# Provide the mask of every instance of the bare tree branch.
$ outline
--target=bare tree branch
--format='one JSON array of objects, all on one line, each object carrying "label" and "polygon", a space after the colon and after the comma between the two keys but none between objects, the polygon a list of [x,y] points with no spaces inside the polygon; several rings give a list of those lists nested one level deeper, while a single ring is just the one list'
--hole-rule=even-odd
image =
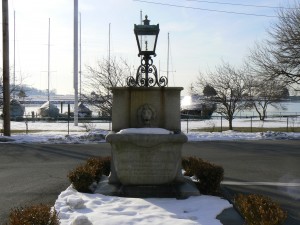
[{"label": "bare tree branch", "polygon": [[295,3],[295,7],[291,7],[290,9],[285,9],[281,8],[278,12],[278,16],[279,20],[274,24],[272,26],[269,32],[271,39],[256,45],[250,54],[250,60],[256,67],[259,72],[266,78],[270,80],[275,79],[290,85],[291,84],[300,84],[300,11],[300,3]]},{"label": "bare tree branch", "polygon": [[206,75],[202,74],[198,76],[197,86],[202,88],[208,85],[212,87],[215,91],[216,95],[207,98],[208,101],[213,102],[217,104],[217,112],[223,116],[228,120],[229,124],[229,129],[231,130],[233,129],[232,122],[234,118],[236,113],[244,109],[245,107],[245,103],[243,99],[247,89],[244,81],[245,71],[242,69],[237,69],[232,66],[228,63],[223,62],[221,65],[217,66],[214,72],[209,71]]},{"label": "bare tree branch", "polygon": [[90,66],[86,67],[88,72],[85,78],[85,94],[82,96],[87,103],[96,107],[101,111],[103,115],[111,116],[111,112],[112,104],[112,94],[110,88],[113,87],[122,87],[126,85],[126,78],[132,75],[132,70],[126,60],[122,59],[117,60],[114,58],[109,61],[105,59],[98,62],[97,66],[94,67]]}]

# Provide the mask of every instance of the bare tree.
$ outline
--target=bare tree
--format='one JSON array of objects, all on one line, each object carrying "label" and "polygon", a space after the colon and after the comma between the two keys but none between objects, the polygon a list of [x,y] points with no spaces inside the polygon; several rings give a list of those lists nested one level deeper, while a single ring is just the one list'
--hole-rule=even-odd
[{"label": "bare tree", "polygon": [[275,80],[269,80],[261,79],[257,76],[250,76],[250,72],[246,78],[247,82],[247,88],[248,88],[246,100],[248,108],[254,108],[257,113],[258,113],[260,120],[264,121],[267,115],[267,110],[270,105],[275,108],[279,108],[283,109],[284,107],[280,104],[283,99],[288,97],[289,93],[287,88],[285,84],[279,81]]},{"label": "bare tree", "polygon": [[256,67],[257,71],[269,79],[274,79],[283,81],[289,84],[300,84],[300,25],[300,3],[296,3],[295,6],[288,9],[284,8],[280,9],[277,14],[279,19],[276,23],[272,25],[269,31],[270,39],[259,44],[258,44],[252,49],[250,59]]},{"label": "bare tree", "polygon": [[112,96],[110,88],[113,87],[122,87],[126,85],[126,78],[132,75],[132,69],[128,64],[126,60],[113,58],[109,61],[105,59],[99,62],[95,67],[90,66],[86,67],[88,72],[85,78],[85,94],[82,95],[82,97],[87,103],[96,107],[105,115],[111,116],[111,112],[112,104]]},{"label": "bare tree", "polygon": [[[2,68],[0,68],[0,72],[1,70],[0,75],[0,108],[3,108],[3,79],[2,72]],[[20,89],[17,89],[21,86],[19,85],[12,86],[11,84],[10,89],[10,95],[12,95],[12,93],[17,91]]]},{"label": "bare tree", "polygon": [[236,113],[244,109],[245,107],[245,102],[242,100],[247,90],[244,78],[246,72],[241,69],[236,69],[231,65],[227,63],[223,62],[221,65],[217,66],[214,72],[208,72],[206,75],[200,74],[197,82],[197,86],[203,89],[205,86],[209,86],[215,90],[215,94],[207,98],[208,100],[217,104],[217,112],[223,116],[228,120],[229,124],[229,129],[232,130],[233,128],[232,122],[234,118]]}]

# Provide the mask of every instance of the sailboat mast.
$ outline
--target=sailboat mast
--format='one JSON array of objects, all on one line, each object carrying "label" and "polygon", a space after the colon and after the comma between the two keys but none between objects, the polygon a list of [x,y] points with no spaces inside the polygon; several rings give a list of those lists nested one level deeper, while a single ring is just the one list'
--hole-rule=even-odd
[{"label": "sailboat mast", "polygon": [[[110,41],[111,37],[111,23],[109,23],[108,36],[109,34],[108,39],[108,76],[107,80],[108,84],[107,88],[108,87],[110,87],[110,82],[111,66],[111,54],[110,56],[111,48],[111,39]],[[107,90],[107,94],[109,98],[109,88]]]},{"label": "sailboat mast", "polygon": [[[108,76],[109,74],[108,79],[108,88],[110,85],[110,81],[111,77],[110,79],[111,65],[111,61],[110,56],[111,58],[110,54],[111,48],[111,23],[109,23],[109,41],[108,46],[109,44],[108,49],[109,47],[108,52]],[[110,91],[111,90],[107,89],[107,96],[109,100],[110,98]],[[109,130],[111,130],[111,123],[109,123]]]},{"label": "sailboat mast", "polygon": [[111,63],[110,65],[111,58],[110,60],[111,57],[110,55],[111,49],[111,39],[110,41],[111,37],[111,23],[109,23],[109,43],[107,44],[109,44],[108,48],[109,46],[108,53],[108,58],[109,72],[109,77],[110,75],[110,67]]},{"label": "sailboat mast", "polygon": [[167,55],[167,78],[169,81],[169,31],[168,33],[168,42]]},{"label": "sailboat mast", "polygon": [[81,53],[82,48],[81,45],[81,13],[79,13],[79,17],[80,21],[79,26],[79,37],[80,35],[79,39],[80,37],[79,48],[79,67],[80,83],[79,97],[79,101],[81,101],[82,85],[82,70],[81,66],[82,62]]},{"label": "sailboat mast", "polygon": [[49,17],[48,28],[48,100],[50,103],[50,19]]},{"label": "sailboat mast", "polygon": [[16,28],[15,23],[15,10],[14,12],[14,46],[13,44],[14,48],[14,62],[13,77],[13,97],[15,100],[15,76],[16,78],[15,73],[15,67],[16,69],[15,64],[15,35],[16,33],[15,26]]},{"label": "sailboat mast", "polygon": [[[142,10],[140,10],[140,22],[141,26],[143,23],[142,14]],[[141,38],[141,42],[140,40],[141,45],[141,49],[143,49],[143,45],[142,36],[139,38]],[[142,59],[142,54],[141,56],[141,61]]]}]

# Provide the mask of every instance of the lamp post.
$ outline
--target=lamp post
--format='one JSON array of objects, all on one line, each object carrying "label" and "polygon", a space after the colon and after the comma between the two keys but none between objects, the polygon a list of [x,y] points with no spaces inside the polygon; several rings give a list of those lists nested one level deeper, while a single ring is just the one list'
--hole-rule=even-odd
[{"label": "lamp post", "polygon": [[131,76],[127,78],[127,86],[150,87],[157,86],[161,87],[166,86],[168,82],[166,77],[162,76],[163,77],[158,78],[157,71],[156,67],[153,65],[153,61],[151,56],[156,56],[155,49],[156,51],[157,40],[160,29],[159,28],[159,24],[155,25],[150,25],[150,21],[146,15],[142,25],[134,25],[134,31],[138,47],[139,52],[138,57],[142,56],[141,60],[141,64],[137,70],[136,77]]}]

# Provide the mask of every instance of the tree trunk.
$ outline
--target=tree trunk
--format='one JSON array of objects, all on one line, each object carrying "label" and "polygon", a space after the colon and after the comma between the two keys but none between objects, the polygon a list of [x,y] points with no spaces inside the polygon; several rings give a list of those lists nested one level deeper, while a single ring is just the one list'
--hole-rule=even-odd
[{"label": "tree trunk", "polygon": [[262,114],[259,110],[256,104],[254,102],[254,107],[259,116],[259,119],[262,120],[263,120],[263,118]]},{"label": "tree trunk", "polygon": [[257,110],[260,120],[264,121],[263,120],[263,115],[258,111]]},{"label": "tree trunk", "polygon": [[263,110],[263,114],[261,119],[260,120],[264,121],[266,116],[266,110]]},{"label": "tree trunk", "polygon": [[229,130],[233,130],[233,126],[232,125],[233,118],[230,117],[228,120],[229,124]]}]

